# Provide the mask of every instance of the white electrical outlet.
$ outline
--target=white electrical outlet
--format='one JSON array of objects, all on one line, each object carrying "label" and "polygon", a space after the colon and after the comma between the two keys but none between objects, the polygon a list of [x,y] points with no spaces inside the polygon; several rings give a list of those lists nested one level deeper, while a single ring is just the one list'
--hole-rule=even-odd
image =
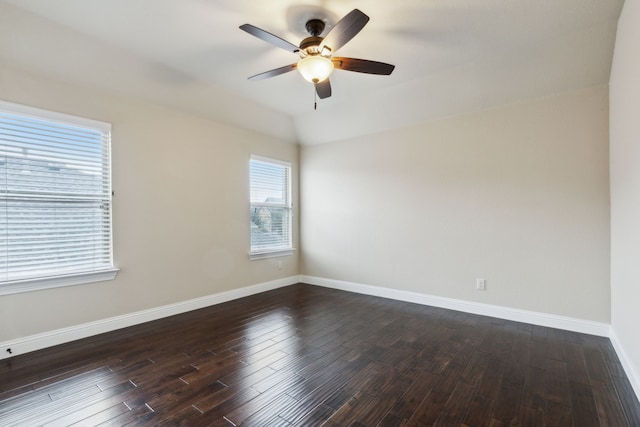
[{"label": "white electrical outlet", "polygon": [[477,278],[479,279],[476,279],[476,289],[479,290],[486,290],[486,280],[481,278]]},{"label": "white electrical outlet", "polygon": [[283,268],[283,264],[282,260],[279,260],[277,264],[277,266],[278,270],[282,270]]}]

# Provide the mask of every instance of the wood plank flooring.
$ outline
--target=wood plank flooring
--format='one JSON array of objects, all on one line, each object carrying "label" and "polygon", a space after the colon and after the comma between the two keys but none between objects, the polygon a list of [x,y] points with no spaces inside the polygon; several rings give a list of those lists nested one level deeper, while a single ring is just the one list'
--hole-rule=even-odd
[{"label": "wood plank flooring", "polygon": [[609,340],[592,336],[301,284],[0,361],[0,426],[136,425],[259,426],[613,426],[640,426],[640,407]]}]

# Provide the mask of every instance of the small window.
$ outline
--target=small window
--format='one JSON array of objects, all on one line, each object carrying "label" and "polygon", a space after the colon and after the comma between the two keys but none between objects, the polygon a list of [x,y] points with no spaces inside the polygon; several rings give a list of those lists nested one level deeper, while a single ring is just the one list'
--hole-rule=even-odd
[{"label": "small window", "polygon": [[291,221],[292,212],[291,203],[291,165],[286,162],[252,156],[250,162],[250,216],[251,238],[251,259],[269,256],[276,256],[289,254],[292,250]]},{"label": "small window", "polygon": [[112,257],[110,146],[110,124],[4,102],[0,102],[0,294],[111,279],[115,276]]}]

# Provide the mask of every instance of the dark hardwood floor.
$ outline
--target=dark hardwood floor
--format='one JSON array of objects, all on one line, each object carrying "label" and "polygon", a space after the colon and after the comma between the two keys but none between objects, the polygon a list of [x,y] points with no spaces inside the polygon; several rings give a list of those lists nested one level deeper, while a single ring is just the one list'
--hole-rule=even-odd
[{"label": "dark hardwood floor", "polygon": [[306,285],[297,285],[0,361],[0,426],[135,425],[272,426],[410,426],[419,425],[458,426],[640,426],[640,406],[608,339]]}]

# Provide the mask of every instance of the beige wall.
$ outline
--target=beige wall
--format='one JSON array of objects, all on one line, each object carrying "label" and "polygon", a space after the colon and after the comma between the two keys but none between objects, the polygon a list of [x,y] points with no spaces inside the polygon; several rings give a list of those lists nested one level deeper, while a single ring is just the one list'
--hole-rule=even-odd
[{"label": "beige wall", "polygon": [[[265,136],[176,112],[0,66],[0,99],[111,122],[113,126],[114,224],[115,261],[122,270],[114,281],[0,297],[0,342],[159,306],[302,273],[311,275],[600,321],[609,322],[607,115],[607,88],[601,87],[363,138],[301,149],[303,265],[299,269],[297,256],[283,258],[285,268],[279,272],[276,259],[248,261],[248,158],[251,153],[292,161],[296,178],[298,147]],[[475,277],[487,278],[487,292],[474,291]]]},{"label": "beige wall", "polygon": [[[610,317],[609,256],[608,106],[608,88],[595,88],[342,142],[301,148],[301,202],[302,274],[535,311],[609,323]],[[487,279],[487,291],[475,291],[475,278]]]},{"label": "beige wall", "polygon": [[640,127],[640,59],[638,42],[640,38],[640,0],[626,0],[619,22],[610,82],[610,105],[611,181],[611,246],[612,328],[628,358],[628,362],[632,371],[628,373],[636,388],[636,393],[640,396],[640,333],[637,329],[640,325]]},{"label": "beige wall", "polygon": [[[294,184],[297,180],[297,146],[262,135],[165,109],[138,103],[83,87],[34,76],[0,64],[0,99],[112,123],[114,210],[114,262],[121,270],[116,279],[112,281],[4,296],[0,296],[0,342],[16,338],[186,300],[298,274],[298,256],[283,257],[283,270],[277,270],[277,259],[249,261],[248,162],[251,153],[293,162]],[[297,223],[293,234],[297,245]]]}]

